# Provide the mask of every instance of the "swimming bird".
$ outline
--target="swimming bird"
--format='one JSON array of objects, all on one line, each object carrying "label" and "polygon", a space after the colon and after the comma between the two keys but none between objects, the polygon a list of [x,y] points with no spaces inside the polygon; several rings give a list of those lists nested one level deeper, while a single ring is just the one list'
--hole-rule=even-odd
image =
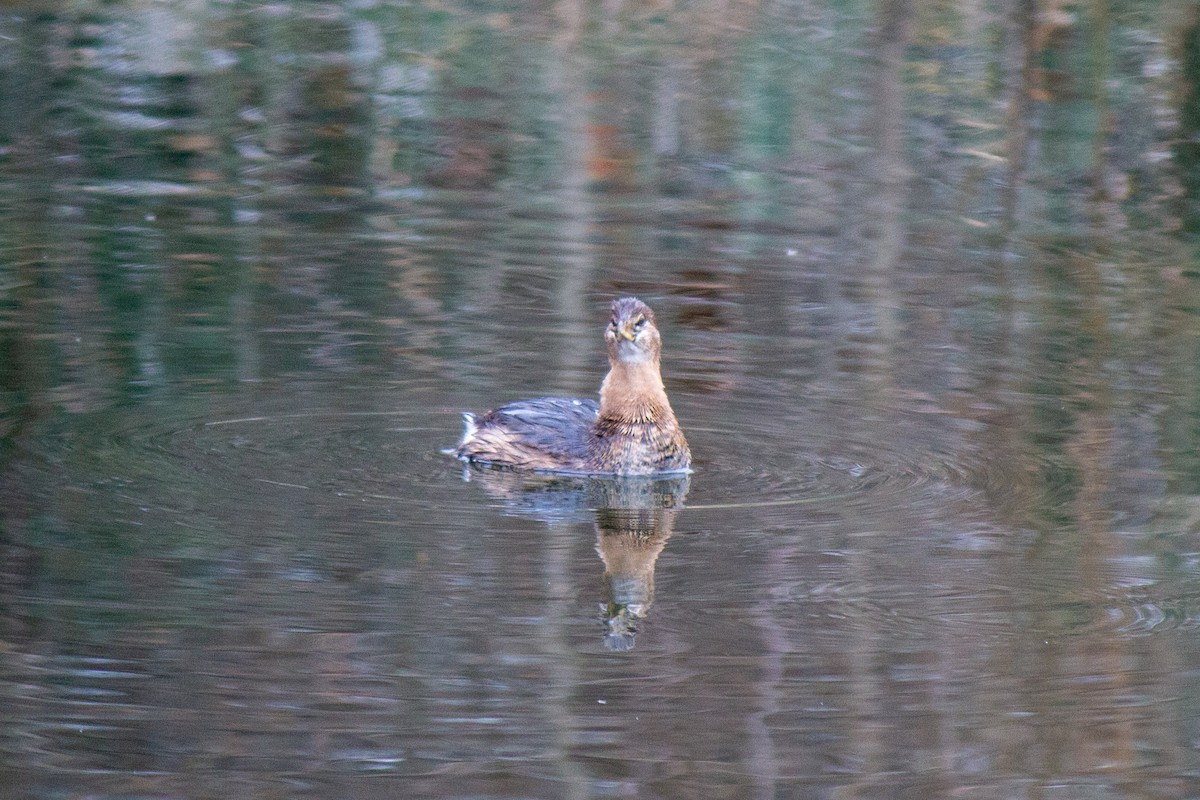
[{"label": "swimming bird", "polygon": [[600,387],[599,400],[553,397],[522,400],[498,407],[477,418],[471,413],[464,414],[466,427],[461,441],[451,452],[463,461],[513,469],[605,475],[647,475],[689,471],[690,449],[671,407],[661,377],[660,363],[662,342],[653,311],[636,297],[615,299],[604,335],[608,350],[609,370]]}]

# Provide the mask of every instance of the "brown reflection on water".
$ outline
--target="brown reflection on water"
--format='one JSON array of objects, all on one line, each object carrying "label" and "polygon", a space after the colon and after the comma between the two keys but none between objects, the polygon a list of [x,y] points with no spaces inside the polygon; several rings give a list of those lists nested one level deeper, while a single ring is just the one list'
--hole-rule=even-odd
[{"label": "brown reflection on water", "polygon": [[[1049,721],[1031,746],[1042,753],[1036,768],[1047,771],[1057,762],[1072,764],[1081,775],[1121,775],[1121,784],[1133,780],[1127,772],[1136,766],[1136,726],[1130,703],[1133,655],[1128,634],[1110,626],[1098,626],[1077,636],[1069,635],[1056,600],[1036,584],[1046,585],[1054,569],[1059,598],[1063,587],[1078,597],[1105,597],[1116,592],[1114,567],[1124,553],[1113,526],[1117,516],[1106,500],[1112,490],[1111,465],[1119,450],[1111,418],[1114,411],[1111,386],[1102,366],[1112,351],[1096,266],[1081,259],[1070,259],[1070,281],[1076,282],[1080,304],[1074,312],[1082,341],[1062,385],[1062,401],[1071,411],[1057,437],[1074,477],[1067,494],[1043,505],[1044,513],[1065,515],[1064,523],[1079,534],[1067,553],[1051,536],[1045,520],[1040,523],[1042,542],[1031,550],[1025,569],[1038,582],[1028,588],[1032,594],[1027,682],[1035,692],[1027,702]],[[1083,684],[1100,705],[1065,719],[1056,706]]]},{"label": "brown reflection on water", "polygon": [[654,578],[656,562],[674,531],[675,521],[686,500],[690,480],[687,476],[658,479],[609,480],[529,475],[508,471],[467,467],[463,475],[482,485],[490,496],[501,501],[509,512],[538,518],[552,525],[557,521],[580,517],[594,519],[597,552],[602,560],[608,596],[602,604],[605,628],[604,643],[609,650],[624,651],[633,648],[639,621],[646,616],[654,600]]},{"label": "brown reflection on water", "polygon": [[654,576],[656,562],[672,533],[677,512],[663,509],[643,510],[613,509],[598,509],[597,514],[597,550],[605,566],[605,578],[611,596],[604,610],[606,627],[605,646],[612,650],[624,651],[633,647],[638,621],[646,616],[654,599]]}]

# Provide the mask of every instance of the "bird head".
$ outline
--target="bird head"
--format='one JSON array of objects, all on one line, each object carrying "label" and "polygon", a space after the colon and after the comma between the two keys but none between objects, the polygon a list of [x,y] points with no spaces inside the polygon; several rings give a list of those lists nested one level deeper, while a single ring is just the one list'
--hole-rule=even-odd
[{"label": "bird head", "polygon": [[661,339],[652,310],[638,299],[627,297],[613,301],[610,321],[605,333],[610,359],[612,363],[637,364],[659,361],[661,346]]}]

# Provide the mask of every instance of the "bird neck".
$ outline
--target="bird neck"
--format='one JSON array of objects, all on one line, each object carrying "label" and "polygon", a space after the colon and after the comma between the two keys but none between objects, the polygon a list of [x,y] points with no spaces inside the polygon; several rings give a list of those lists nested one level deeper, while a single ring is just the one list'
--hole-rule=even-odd
[{"label": "bird neck", "polygon": [[631,364],[618,361],[611,363],[610,370],[600,388],[600,403],[599,416],[603,419],[634,423],[660,423],[671,411],[662,381],[658,359],[642,363]]}]

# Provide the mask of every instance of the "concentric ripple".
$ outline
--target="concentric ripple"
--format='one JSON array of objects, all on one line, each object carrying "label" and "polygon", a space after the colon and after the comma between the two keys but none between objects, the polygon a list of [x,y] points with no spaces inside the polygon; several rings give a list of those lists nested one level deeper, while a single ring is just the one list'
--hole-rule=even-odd
[{"label": "concentric ripple", "polygon": [[253,503],[256,498],[273,498],[286,491],[320,506],[323,498],[375,498],[421,503],[423,486],[446,483],[458,470],[456,464],[436,453],[450,438],[443,413],[420,409],[381,410],[302,408],[302,404],[277,402],[248,409],[152,406],[137,413],[110,412],[79,421],[66,434],[45,436],[34,443],[37,459],[71,483],[97,496],[142,506],[202,512],[229,502]]},{"label": "concentric ripple", "polygon": [[[328,401],[306,405],[302,398],[223,406],[151,406],[136,413],[111,413],[94,417],[61,438],[42,441],[45,459],[71,464],[78,479],[100,486],[140,485],[149,495],[170,496],[185,492],[193,496],[238,497],[282,490],[305,492],[315,501],[322,496],[373,498],[416,508],[435,500],[427,489],[436,486],[441,502],[469,504],[479,497],[456,486],[464,474],[461,465],[440,451],[458,436],[458,414],[434,403],[419,403],[420,390],[394,410],[362,408]],[[869,517],[978,505],[982,497],[1006,494],[1016,478],[966,447],[955,447],[950,436],[915,445],[899,437],[825,431],[816,421],[792,427],[803,432],[791,439],[786,431],[771,431],[749,421],[733,425],[688,427],[696,462],[685,507],[696,513],[715,514],[753,510],[760,522],[785,524],[803,508],[832,508]]]},{"label": "concentric ripple", "polygon": [[931,447],[904,447],[881,440],[816,433],[816,426],[791,440],[786,436],[747,427],[700,428],[688,430],[697,457],[696,476],[688,505],[692,509],[708,511],[758,509],[785,519],[790,508],[836,504],[842,510],[893,512],[899,508],[916,509],[924,505],[938,506],[974,500],[984,489],[985,481],[995,479],[964,454]]}]

